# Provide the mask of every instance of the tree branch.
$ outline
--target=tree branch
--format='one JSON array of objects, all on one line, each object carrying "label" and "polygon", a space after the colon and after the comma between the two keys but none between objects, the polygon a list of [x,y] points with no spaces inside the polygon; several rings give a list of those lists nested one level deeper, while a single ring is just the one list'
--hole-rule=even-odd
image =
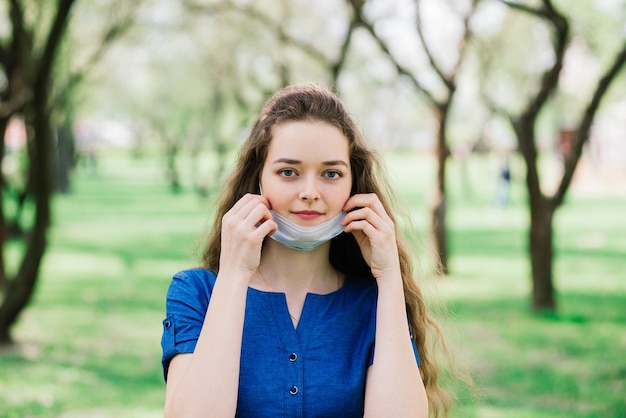
[{"label": "tree branch", "polygon": [[[555,61],[553,65],[542,74],[541,78],[540,89],[535,97],[527,104],[526,109],[519,117],[516,126],[527,125],[531,121],[536,119],[537,115],[557,86],[560,73],[562,69],[565,51],[569,40],[569,25],[567,19],[555,10],[550,0],[542,0],[543,7],[540,9],[535,9],[505,0],[500,0],[505,5],[548,21],[554,30],[554,49]],[[527,137],[519,137],[520,148],[526,159],[533,159],[536,154],[536,146],[533,141],[534,136]]]},{"label": "tree branch", "polygon": [[468,12],[463,19],[463,35],[459,41],[459,45],[458,49],[459,53],[459,59],[456,63],[452,71],[453,77],[455,80],[459,70],[460,66],[462,62],[462,57],[464,57],[470,40],[472,38],[473,34],[470,29],[470,19],[474,14],[480,0],[472,0],[470,8]]},{"label": "tree branch", "polygon": [[543,9],[537,9],[515,2],[507,0],[500,0],[500,2],[504,4],[510,8],[533,15],[539,17],[545,17]]},{"label": "tree branch", "polygon": [[547,21],[553,30],[553,42],[554,62],[552,66],[544,71],[541,77],[540,87],[534,98],[530,99],[521,115],[512,119],[518,140],[519,149],[526,162],[527,168],[527,185],[531,196],[542,196],[536,164],[537,152],[534,130],[535,122],[540,111],[557,87],[559,78],[563,65],[565,51],[569,41],[569,25],[567,19],[555,10],[550,0],[542,0],[542,6],[539,10],[507,0],[499,0],[504,4],[515,9]]},{"label": "tree branch", "polygon": [[34,81],[34,86],[35,94],[38,94],[38,91],[42,91],[48,87],[50,76],[55,55],[63,35],[64,31],[67,26],[68,19],[70,10],[75,0],[59,0],[57,12],[48,36],[44,51],[37,66],[39,70]]},{"label": "tree branch", "polygon": [[436,107],[441,105],[439,101],[436,100],[432,93],[419,82],[413,73],[399,63],[393,55],[387,45],[376,33],[372,25],[362,14],[362,8],[356,8],[354,5],[354,1],[350,1],[353,7],[356,18],[360,27],[364,28],[372,37],[382,51],[384,53],[394,66],[399,74],[406,77],[411,81],[415,88],[423,94],[432,105]]},{"label": "tree branch", "polygon": [[544,6],[544,11],[537,15],[547,20],[554,30],[554,49],[555,61],[551,68],[545,71],[541,79],[541,87],[536,97],[527,105],[526,117],[535,118],[557,86],[561,70],[562,70],[564,57],[567,46],[569,42],[569,24],[566,18],[554,9],[550,0],[543,0]]},{"label": "tree branch", "polygon": [[[434,57],[434,55],[429,45],[426,41],[424,36],[421,17],[420,6],[420,0],[415,0],[416,14],[416,28],[420,41],[429,61],[431,67],[435,72],[446,87],[449,93],[455,89],[454,83],[452,77],[446,75],[441,67],[439,66]],[[461,61],[458,59],[457,63]]]},{"label": "tree branch", "polygon": [[238,6],[228,2],[216,3],[209,5],[196,4],[191,0],[184,0],[184,3],[188,10],[201,13],[212,14],[216,14],[228,12],[235,12],[240,13],[260,23],[276,32],[278,37],[291,45],[296,47],[323,64],[328,65],[329,59],[320,51],[311,45],[285,32],[281,25],[273,20],[270,16],[264,14],[251,6]]},{"label": "tree branch", "polygon": [[577,164],[582,154],[583,147],[588,138],[595,115],[599,107],[601,101],[611,84],[623,68],[626,63],[626,43],[625,43],[612,64],[598,83],[596,89],[590,102],[584,113],[583,117],[577,131],[570,153],[566,156],[564,173],[560,184],[553,198],[556,205],[560,205],[571,182]]},{"label": "tree branch", "polygon": [[80,68],[71,73],[67,82],[64,86],[59,89],[59,93],[55,98],[51,100],[51,106],[60,105],[71,90],[82,81],[101,59],[105,55],[109,48],[113,43],[113,41],[123,35],[133,24],[133,15],[129,14],[123,19],[108,27],[107,31],[103,35],[98,47]]},{"label": "tree branch", "polygon": [[336,62],[332,66],[331,70],[332,76],[333,87],[335,90],[337,86],[336,86],[339,75],[345,63],[351,42],[354,31],[359,25],[358,19],[357,17],[353,17],[350,22],[346,35],[340,49],[339,56]]}]

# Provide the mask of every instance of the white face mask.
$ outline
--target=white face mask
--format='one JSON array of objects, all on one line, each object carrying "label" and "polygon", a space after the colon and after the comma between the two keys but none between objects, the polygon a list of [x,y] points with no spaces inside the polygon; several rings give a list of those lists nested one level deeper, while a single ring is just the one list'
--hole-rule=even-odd
[{"label": "white face mask", "polygon": [[345,212],[341,212],[333,218],[321,224],[311,227],[303,227],[283,217],[272,210],[270,210],[273,220],[277,223],[278,229],[270,237],[275,240],[288,247],[303,252],[312,251],[343,232],[344,228],[340,223],[346,215]]}]

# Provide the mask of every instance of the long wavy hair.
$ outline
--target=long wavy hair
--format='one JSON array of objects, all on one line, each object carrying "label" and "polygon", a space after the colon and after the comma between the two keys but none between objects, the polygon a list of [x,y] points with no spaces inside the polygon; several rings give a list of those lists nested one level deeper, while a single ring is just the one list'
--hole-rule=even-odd
[{"label": "long wavy hair", "polygon": [[[245,193],[259,193],[260,177],[272,138],[272,126],[291,121],[322,121],[337,127],[349,141],[349,151],[352,174],[352,184],[351,195],[363,193],[376,193],[395,225],[405,299],[412,334],[420,355],[420,371],[429,400],[429,408],[433,416],[447,416],[450,402],[449,394],[438,384],[439,369],[434,341],[439,341],[444,349],[439,328],[427,311],[422,293],[414,277],[414,262],[416,255],[411,253],[400,232],[397,222],[395,196],[389,184],[379,156],[366,143],[355,123],[338,97],[333,93],[315,84],[304,84],[285,87],[267,101],[239,153],[235,168],[222,190],[214,220],[203,253],[203,266],[216,272],[220,265],[222,217]],[[329,258],[332,265],[345,274],[365,280],[375,280],[352,234],[341,234],[331,241]]]}]

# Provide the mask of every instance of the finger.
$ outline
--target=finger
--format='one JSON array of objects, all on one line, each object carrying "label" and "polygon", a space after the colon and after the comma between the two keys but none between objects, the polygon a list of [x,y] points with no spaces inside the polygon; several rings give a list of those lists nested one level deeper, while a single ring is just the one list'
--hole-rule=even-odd
[{"label": "finger", "polygon": [[250,208],[250,212],[244,219],[247,226],[257,229],[261,226],[269,221],[272,221],[265,227],[268,228],[273,229],[274,225],[276,225],[272,218],[271,214],[269,210],[263,203],[257,202],[254,207]]},{"label": "finger", "polygon": [[357,194],[350,197],[344,206],[343,210],[346,212],[350,212],[361,208],[368,207],[380,214],[384,213],[387,214],[380,200],[377,195],[373,193],[367,194]]},{"label": "finger", "polygon": [[248,217],[253,210],[258,206],[261,205],[267,208],[269,204],[266,198],[259,195],[250,194],[246,194],[233,205],[233,206],[227,213],[235,217],[240,218],[244,218]]},{"label": "finger", "polygon": [[355,233],[360,232],[368,236],[372,236],[378,229],[369,222],[370,221],[364,220],[356,220],[349,223],[344,229],[344,233]]},{"label": "finger", "polygon": [[[236,213],[229,212],[225,214],[222,220],[222,225],[223,231],[228,231],[226,236],[237,236],[241,237],[250,236],[254,233],[259,225],[272,218],[268,208],[258,201],[250,200],[244,203]],[[263,229],[273,229],[270,224]]]},{"label": "finger", "polygon": [[356,221],[366,221],[372,225],[376,228],[383,228],[386,222],[375,211],[368,207],[364,207],[362,208],[356,209],[350,212],[348,212],[342,221],[342,225],[346,226]]},{"label": "finger", "polygon": [[253,206],[255,205],[255,199],[253,196],[246,194],[237,201],[235,203],[223,216],[224,221],[231,219],[235,222],[248,214]]},{"label": "finger", "polygon": [[278,226],[273,220],[269,219],[267,219],[257,226],[255,233],[256,234],[263,238],[263,237],[270,236],[275,232],[277,231],[278,227]]}]

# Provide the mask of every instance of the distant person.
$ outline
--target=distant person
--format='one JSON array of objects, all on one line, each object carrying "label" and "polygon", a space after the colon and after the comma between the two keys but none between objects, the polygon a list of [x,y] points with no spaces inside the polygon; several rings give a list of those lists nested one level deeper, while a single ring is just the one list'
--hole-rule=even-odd
[{"label": "distant person", "polygon": [[447,396],[436,380],[439,371],[432,348],[426,343],[426,336],[435,326],[427,313],[423,297],[413,275],[411,254],[400,238],[386,179],[375,155],[368,147],[340,100],[332,93],[311,83],[281,89],[266,103],[238,157],[237,164],[223,191],[212,229],[205,245],[202,268],[186,270],[175,275],[168,291],[162,341],[164,374],[167,382],[165,406],[165,417],[209,416],[222,417],[427,417],[429,409],[436,416],[447,416]]},{"label": "distant person", "polygon": [[502,207],[506,206],[508,204],[511,179],[510,165],[508,157],[504,157],[503,161],[500,167],[499,172],[496,194],[496,200],[498,205]]}]

